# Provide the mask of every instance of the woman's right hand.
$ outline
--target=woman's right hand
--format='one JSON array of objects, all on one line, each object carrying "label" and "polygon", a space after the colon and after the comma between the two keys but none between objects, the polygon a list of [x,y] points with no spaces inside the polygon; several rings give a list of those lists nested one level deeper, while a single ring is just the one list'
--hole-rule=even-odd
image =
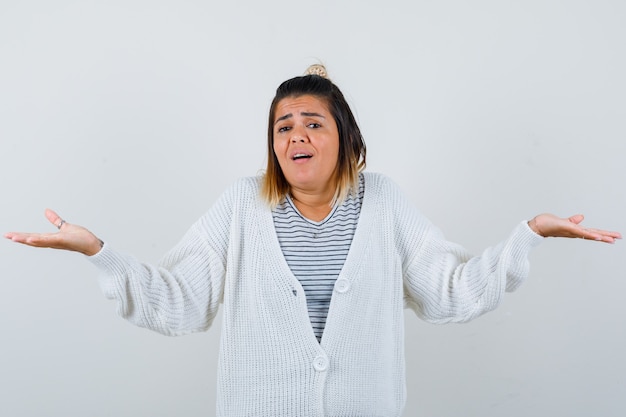
[{"label": "woman's right hand", "polygon": [[45,214],[46,218],[60,230],[54,233],[32,233],[10,232],[5,234],[5,237],[15,242],[35,247],[40,247],[60,249],[79,252],[88,256],[92,256],[99,252],[103,245],[103,242],[87,229],[83,227],[65,222],[57,213],[50,209],[46,209]]}]

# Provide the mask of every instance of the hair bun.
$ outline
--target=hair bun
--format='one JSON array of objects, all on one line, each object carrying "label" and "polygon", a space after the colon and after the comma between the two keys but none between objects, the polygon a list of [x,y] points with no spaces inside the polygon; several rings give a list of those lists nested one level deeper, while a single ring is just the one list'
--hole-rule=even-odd
[{"label": "hair bun", "polygon": [[314,64],[309,66],[305,72],[305,75],[315,75],[328,79],[328,75],[325,66],[320,64]]}]

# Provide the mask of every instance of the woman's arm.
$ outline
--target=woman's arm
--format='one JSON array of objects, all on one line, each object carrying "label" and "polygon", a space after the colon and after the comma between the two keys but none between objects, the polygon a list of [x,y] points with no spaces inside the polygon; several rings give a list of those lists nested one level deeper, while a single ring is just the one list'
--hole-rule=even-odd
[{"label": "woman's arm", "polygon": [[231,193],[225,193],[211,209],[195,223],[176,246],[168,252],[158,265],[143,263],[133,257],[117,252],[109,244],[104,244],[86,228],[64,222],[53,210],[46,210],[46,218],[60,230],[54,233],[32,233],[10,232],[4,236],[24,245],[67,250],[83,253],[101,272],[100,284],[105,296],[116,301],[118,314],[135,325],[153,330],[166,335],[176,335],[205,330],[209,327],[217,311],[222,295],[231,208]]},{"label": "woman's arm", "polygon": [[501,301],[505,291],[513,291],[527,278],[529,268],[528,255],[531,249],[539,243],[542,237],[564,237],[581,238],[611,243],[622,237],[619,233],[602,230],[583,228],[580,224],[584,216],[578,215],[563,219],[550,214],[542,214],[530,221],[520,223],[506,241],[485,250],[478,256],[473,256],[460,246],[446,240],[441,232],[435,226],[430,227],[413,259],[408,263],[405,274],[406,290],[410,305],[425,320],[435,323],[460,322],[468,321],[496,308]]}]

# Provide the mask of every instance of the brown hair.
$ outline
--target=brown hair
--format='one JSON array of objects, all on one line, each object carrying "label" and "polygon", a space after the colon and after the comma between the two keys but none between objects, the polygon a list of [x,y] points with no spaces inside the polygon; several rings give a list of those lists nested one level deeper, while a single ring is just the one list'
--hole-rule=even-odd
[{"label": "brown hair", "polygon": [[267,166],[264,176],[261,192],[262,196],[271,207],[278,205],[290,191],[290,186],[283,173],[273,149],[275,112],[278,104],[284,98],[293,98],[305,95],[311,95],[325,102],[337,125],[339,136],[339,152],[336,171],[336,191],[331,204],[340,203],[346,199],[351,193],[356,193],[358,186],[358,174],[366,167],[366,147],[358,125],[350,108],[339,88],[327,78],[325,68],[320,65],[312,65],[307,71],[307,75],[296,77],[285,81],[278,87],[269,112],[267,151]]}]

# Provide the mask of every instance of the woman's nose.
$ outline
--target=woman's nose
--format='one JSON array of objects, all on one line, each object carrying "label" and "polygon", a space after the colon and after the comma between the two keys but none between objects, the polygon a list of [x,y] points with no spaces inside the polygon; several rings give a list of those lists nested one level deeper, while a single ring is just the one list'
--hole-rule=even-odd
[{"label": "woman's nose", "polygon": [[293,132],[293,134],[291,137],[291,142],[294,143],[299,142],[303,143],[308,141],[308,138],[306,134],[302,132],[296,131],[297,132]]}]

